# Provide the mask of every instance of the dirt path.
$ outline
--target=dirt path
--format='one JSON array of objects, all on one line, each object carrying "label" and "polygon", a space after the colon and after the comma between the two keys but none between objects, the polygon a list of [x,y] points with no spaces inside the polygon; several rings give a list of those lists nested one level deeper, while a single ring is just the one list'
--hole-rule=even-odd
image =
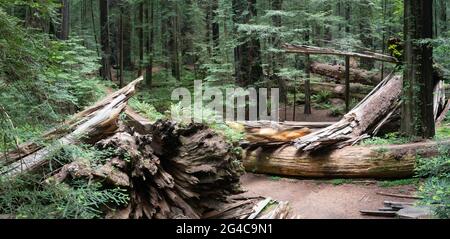
[{"label": "dirt path", "polygon": [[381,191],[385,192],[405,194],[413,194],[416,189],[411,185],[399,186],[388,188],[384,188],[377,185],[376,181],[360,183],[357,180],[353,183],[338,185],[334,185],[328,181],[320,180],[303,180],[273,177],[265,175],[260,175],[248,173],[241,177],[241,182],[245,190],[249,190],[243,195],[250,196],[264,196],[283,201],[289,201],[295,212],[302,218],[327,219],[339,219],[352,218],[356,219],[371,218],[381,218],[377,217],[362,216],[358,211],[362,209],[377,209],[383,207],[383,201],[392,201],[411,202],[414,200],[379,195],[375,192]]}]

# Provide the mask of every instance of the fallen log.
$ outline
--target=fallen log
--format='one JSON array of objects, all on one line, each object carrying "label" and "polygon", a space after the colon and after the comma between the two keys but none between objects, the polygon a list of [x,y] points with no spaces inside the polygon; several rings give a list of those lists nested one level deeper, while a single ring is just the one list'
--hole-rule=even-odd
[{"label": "fallen log", "polygon": [[383,192],[377,192],[377,194],[385,196],[396,197],[401,198],[418,199],[422,199],[424,198],[420,196],[410,195],[402,194],[398,194]]},{"label": "fallen log", "polygon": [[360,210],[360,213],[364,215],[373,216],[390,217],[395,217],[397,216],[397,212],[396,211],[392,211],[372,210]]},{"label": "fallen log", "polygon": [[117,128],[117,121],[121,112],[124,110],[127,101],[134,93],[136,84],[143,80],[142,76],[118,91],[108,96],[91,107],[77,114],[71,119],[67,121],[60,127],[45,134],[43,138],[50,139],[55,139],[63,133],[67,133],[66,135],[58,139],[52,146],[44,147],[33,142],[24,144],[24,146],[18,149],[21,152],[25,152],[28,154],[24,154],[14,152],[6,155],[14,157],[14,162],[0,168],[0,174],[9,177],[13,177],[21,173],[28,172],[40,167],[46,164],[49,155],[60,149],[60,145],[66,145],[76,143],[80,140],[86,142],[96,142],[101,138],[113,133]]},{"label": "fallen log", "polygon": [[397,59],[391,56],[386,55],[374,52],[365,51],[361,53],[344,51],[337,50],[329,48],[324,48],[312,46],[283,43],[282,46],[284,51],[288,53],[294,53],[313,54],[336,55],[342,55],[346,56],[363,58],[394,63],[398,63]]},{"label": "fallen log", "polygon": [[[343,84],[339,84],[324,82],[311,82],[310,85],[310,89],[313,94],[316,94],[322,92],[329,92],[329,97],[332,98],[337,98],[344,99],[345,97],[345,85]],[[358,83],[351,83],[350,86],[350,97],[353,98],[360,100],[364,98],[373,88],[372,86],[365,85]],[[300,86],[299,90],[304,91],[304,85],[300,85]]]},{"label": "fallen log", "polygon": [[290,176],[325,178],[405,178],[414,176],[414,165],[418,157],[431,157],[439,154],[438,146],[450,144],[450,140],[439,142],[434,141],[397,145],[367,146],[350,146],[340,149],[330,151],[306,152],[299,151],[293,146],[287,146],[274,149],[260,147],[253,150],[248,149],[243,151],[243,161],[245,169],[250,172]]},{"label": "fallen log", "polygon": [[[345,81],[345,66],[341,65],[332,65],[324,63],[314,62],[310,65],[311,72],[317,74],[328,77],[338,80],[342,85]],[[367,85],[374,85],[378,84],[381,80],[381,74],[377,73],[370,72],[365,70],[354,68],[350,68],[350,82],[359,83]]]},{"label": "fallen log", "polygon": [[[93,105],[81,111],[70,118],[57,127],[48,131],[41,136],[39,141],[48,142],[55,139],[59,138],[75,130],[79,123],[83,121],[83,119],[87,119],[92,117],[93,113],[107,106],[114,99],[121,95],[125,95],[127,100],[134,93],[135,87],[139,82],[143,80],[143,76],[138,78],[126,86],[119,90],[108,95]],[[8,164],[33,153],[45,147],[43,144],[33,141],[29,141],[24,143],[20,145],[15,149],[3,155],[0,155],[0,165]]]}]

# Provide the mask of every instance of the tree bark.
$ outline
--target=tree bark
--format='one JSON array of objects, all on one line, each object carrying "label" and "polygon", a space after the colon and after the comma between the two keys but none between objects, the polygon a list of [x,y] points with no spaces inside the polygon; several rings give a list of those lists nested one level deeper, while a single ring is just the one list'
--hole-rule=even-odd
[{"label": "tree bark", "polygon": [[138,20],[137,24],[138,44],[139,63],[138,72],[138,76],[141,76],[143,73],[143,69],[142,71],[144,59],[144,4],[145,3],[141,2],[138,7]]},{"label": "tree bark", "polygon": [[147,29],[148,37],[147,35],[146,46],[147,64],[145,76],[145,83],[147,88],[151,89],[152,87],[152,83],[153,57],[153,53],[154,31],[154,2],[153,0],[149,0],[150,2],[149,4],[147,0],[147,2],[149,6],[148,7],[146,14],[146,20],[148,28]]},{"label": "tree bark", "polygon": [[308,53],[306,56],[305,68],[306,78],[304,84],[304,91],[305,99],[304,110],[304,114],[311,114],[311,92],[310,73],[310,56]]},{"label": "tree bark", "polygon": [[[271,53],[272,70],[272,74],[271,78],[278,83],[279,91],[281,100],[285,103],[289,102],[284,102],[287,97],[287,87],[286,83],[284,79],[278,75],[284,61],[283,53],[275,52],[277,53]],[[274,34],[271,39],[272,41],[272,48],[281,50],[282,45],[280,37],[276,34]],[[282,11],[283,0],[272,0],[272,10]],[[274,27],[282,27],[282,20],[281,16],[272,16],[272,22]]]},{"label": "tree bark", "polygon": [[432,138],[435,133],[435,126],[433,114],[433,92],[435,84],[433,80],[433,75],[432,46],[430,42],[420,42],[420,40],[432,39],[433,33],[432,31],[433,27],[432,21],[433,17],[432,6],[433,1],[421,0],[404,0],[404,25],[405,45],[404,58],[405,56],[404,76],[402,114],[401,129],[403,134],[413,137]]},{"label": "tree bark", "polygon": [[99,0],[100,8],[100,25],[101,31],[100,38],[102,54],[102,61],[101,76],[106,80],[111,80],[111,51],[109,37],[109,25],[108,14],[109,10],[108,1],[103,0]]},{"label": "tree bark", "polygon": [[351,4],[350,0],[345,0],[345,14],[344,12],[345,18],[345,31],[347,34],[350,33],[350,23],[351,25],[350,21],[351,7],[350,3]]},{"label": "tree bark", "polygon": [[440,6],[440,12],[439,16],[440,22],[440,35],[444,34],[446,33],[448,28],[447,24],[447,0],[439,0]]},{"label": "tree bark", "polygon": [[132,50],[132,43],[131,39],[132,33],[132,20],[131,16],[132,16],[130,9],[130,4],[124,2],[123,11],[123,33],[124,31],[123,40],[124,55],[123,58],[124,69],[129,70],[133,70],[134,66],[133,65],[131,54]]},{"label": "tree bark", "polygon": [[[373,37],[372,24],[370,24],[371,19],[372,21],[373,10],[372,8],[369,0],[363,0],[360,4],[360,13],[362,17],[359,22],[360,38],[364,48],[372,49],[373,47]],[[374,66],[374,61],[370,59],[362,58],[360,60],[362,69],[371,70]]]},{"label": "tree bark", "polygon": [[426,142],[398,145],[368,146],[351,146],[329,152],[315,153],[299,152],[295,147],[289,146],[275,149],[260,148],[252,151],[248,150],[244,150],[243,155],[244,166],[247,171],[259,173],[281,175],[286,176],[324,178],[325,177],[334,178],[404,178],[414,176],[414,166],[418,157],[431,157],[440,154],[438,149],[440,145],[449,145],[449,140],[442,142]]},{"label": "tree bark", "polygon": [[[311,72],[317,74],[336,79],[341,83],[345,81],[345,67],[341,65],[332,65],[324,63],[314,62],[311,65]],[[378,73],[373,73],[365,70],[354,68],[350,68],[350,82],[359,83],[369,85],[374,85],[378,84],[381,80],[380,81],[381,75]]]},{"label": "tree bark", "polygon": [[211,3],[211,21],[212,39],[214,48],[213,51],[213,55],[215,56],[219,55],[218,54],[219,49],[218,48],[220,44],[219,38],[220,36],[220,28],[219,23],[217,17],[218,3],[219,5],[218,0],[213,0]]},{"label": "tree bark", "polygon": [[57,36],[60,40],[67,40],[69,37],[69,28],[70,20],[69,1],[67,0],[62,0],[60,1],[61,5],[60,13],[61,15],[61,23]]},{"label": "tree bark", "polygon": [[[247,86],[262,79],[263,73],[261,63],[261,49],[260,42],[255,36],[250,36],[248,37],[240,37],[239,39],[242,43],[235,47],[234,51],[235,63],[235,77],[238,84],[242,86]],[[233,0],[232,5],[234,14],[233,21],[236,24],[244,24],[249,23],[250,19],[257,16],[256,4],[256,0]]]},{"label": "tree bark", "polygon": [[119,87],[123,87],[124,79],[124,31],[123,26],[124,28],[123,19],[123,6],[120,6],[119,26]]}]

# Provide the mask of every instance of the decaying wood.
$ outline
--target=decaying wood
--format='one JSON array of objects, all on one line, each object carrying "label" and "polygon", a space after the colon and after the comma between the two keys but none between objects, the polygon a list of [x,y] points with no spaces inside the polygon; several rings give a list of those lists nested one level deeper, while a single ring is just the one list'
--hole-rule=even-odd
[{"label": "decaying wood", "polygon": [[[313,94],[316,94],[324,91],[329,93],[330,98],[337,98],[344,99],[345,97],[345,86],[344,84],[340,84],[325,82],[311,82],[310,85],[310,89]],[[359,100],[364,98],[373,88],[372,86],[365,85],[358,83],[351,83],[350,86],[350,98],[354,98]],[[304,90],[304,86],[302,85],[301,84],[300,89],[302,91]]]},{"label": "decaying wood", "polygon": [[360,210],[360,213],[365,215],[372,216],[392,217],[396,217],[397,216],[397,212],[395,211],[389,211],[371,210]]},{"label": "decaying wood", "polygon": [[311,54],[334,55],[339,55],[346,56],[363,58],[376,60],[381,61],[394,63],[398,63],[398,60],[396,58],[378,53],[366,51],[362,53],[350,52],[345,51],[341,51],[329,48],[324,48],[312,46],[301,45],[293,44],[288,44],[283,44],[283,48],[286,53],[294,53]]},{"label": "decaying wood", "polygon": [[366,134],[371,134],[370,129],[376,127],[379,121],[394,110],[400,98],[402,90],[402,77],[389,75],[364,99],[353,109],[348,113],[338,122],[321,130],[315,132],[300,138],[296,140],[295,145],[299,150],[308,151],[313,151],[327,146],[338,147],[338,148],[353,144],[358,141]]},{"label": "decaying wood", "polygon": [[[136,86],[139,82],[143,80],[143,77],[140,77],[135,80],[126,86],[119,90],[108,95],[93,105],[83,110],[76,114],[66,121],[57,127],[52,129],[45,133],[40,137],[40,141],[43,142],[50,141],[61,137],[73,131],[78,125],[82,121],[92,117],[93,113],[107,106],[114,99],[121,95],[125,95],[127,99],[133,95]],[[4,155],[0,155],[0,164],[8,164],[33,153],[45,147],[44,145],[38,142],[30,141],[31,142],[26,142],[18,146],[15,150],[11,151]]]},{"label": "decaying wood", "polygon": [[441,124],[445,118],[450,108],[450,100],[448,100],[445,105],[443,109],[439,115],[436,120],[436,125],[437,127],[441,125]]},{"label": "decaying wood", "polygon": [[2,175],[11,177],[21,173],[30,171],[44,165],[48,162],[47,157],[59,149],[61,145],[66,145],[75,143],[79,141],[92,142],[98,141],[99,137],[104,137],[114,132],[117,128],[117,121],[120,113],[124,110],[127,101],[134,93],[136,84],[144,79],[141,77],[127,85],[127,86],[112,94],[90,107],[75,115],[72,119],[65,122],[63,126],[51,131],[43,136],[46,138],[55,138],[63,132],[67,134],[60,138],[51,146],[44,148],[35,143],[28,143],[19,149],[20,153],[10,153],[9,156],[13,155],[16,161],[1,168],[0,173]]},{"label": "decaying wood", "polygon": [[128,158],[123,171],[130,178],[131,198],[130,204],[123,209],[129,212],[128,218],[201,218],[206,211],[216,209],[220,202],[225,201],[228,196],[240,192],[239,183],[239,177],[242,170],[236,156],[232,151],[232,146],[211,130],[202,125],[192,124],[185,127],[181,127],[169,121],[159,121],[152,125],[151,133],[142,135],[136,132],[119,132],[112,136],[100,141],[96,145],[101,149],[116,149],[119,158],[123,161]]},{"label": "decaying wood", "polygon": [[274,149],[261,147],[252,150],[248,149],[243,151],[243,162],[247,171],[259,173],[302,177],[331,178],[404,178],[414,176],[414,167],[417,157],[430,157],[435,156],[439,153],[438,149],[440,145],[446,145],[450,144],[450,140],[439,142],[425,142],[397,145],[365,146],[350,146],[340,149],[330,151],[318,152],[303,152],[299,151],[293,146],[285,146]]},{"label": "decaying wood", "polygon": [[410,206],[414,204],[415,203],[409,202],[404,202],[388,201],[384,201],[383,204],[387,207],[393,208],[395,210],[399,210],[407,206]]},{"label": "decaying wood", "polygon": [[[324,63],[313,62],[310,67],[312,73],[313,73],[328,77],[338,80],[340,83],[344,83],[345,79],[345,66],[341,65],[332,65]],[[368,85],[374,85],[378,84],[381,80],[381,74],[377,73],[370,72],[362,69],[350,68],[350,82],[358,83]]]},{"label": "decaying wood", "polygon": [[[401,96],[403,85],[402,76],[391,74],[382,81],[354,108],[348,113],[338,122],[321,130],[312,133],[296,140],[295,145],[299,150],[308,151],[314,151],[325,147],[334,148],[341,148],[345,146],[352,145],[358,142],[362,139],[376,134],[384,126],[389,122],[400,115]],[[436,120],[442,111],[446,102],[444,88],[442,78],[434,79],[436,83],[434,90],[434,115]]]},{"label": "decaying wood", "polygon": [[423,197],[413,195],[399,194],[390,193],[384,192],[377,192],[377,194],[385,196],[395,197],[402,198],[418,199],[422,199]]}]

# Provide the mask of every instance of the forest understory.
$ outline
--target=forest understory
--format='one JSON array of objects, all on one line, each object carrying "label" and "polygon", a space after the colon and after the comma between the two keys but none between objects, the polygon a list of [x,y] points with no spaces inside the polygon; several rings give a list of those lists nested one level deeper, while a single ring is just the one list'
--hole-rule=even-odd
[{"label": "forest understory", "polygon": [[[174,218],[299,219],[322,218],[450,218],[450,99],[448,94],[450,74],[450,4],[444,0],[335,0],[215,0],[211,1],[177,0],[168,2],[152,0],[77,0],[0,1],[0,218],[74,218],[155,219]],[[195,80],[203,83],[204,92],[215,88],[222,92],[230,88],[279,89],[278,121],[262,119],[250,120],[251,102],[242,110],[248,121],[210,121],[225,113],[206,108],[212,99],[202,98],[201,124],[191,120],[175,120],[174,116],[191,110],[172,98],[176,89],[184,88],[195,98]]]}]

